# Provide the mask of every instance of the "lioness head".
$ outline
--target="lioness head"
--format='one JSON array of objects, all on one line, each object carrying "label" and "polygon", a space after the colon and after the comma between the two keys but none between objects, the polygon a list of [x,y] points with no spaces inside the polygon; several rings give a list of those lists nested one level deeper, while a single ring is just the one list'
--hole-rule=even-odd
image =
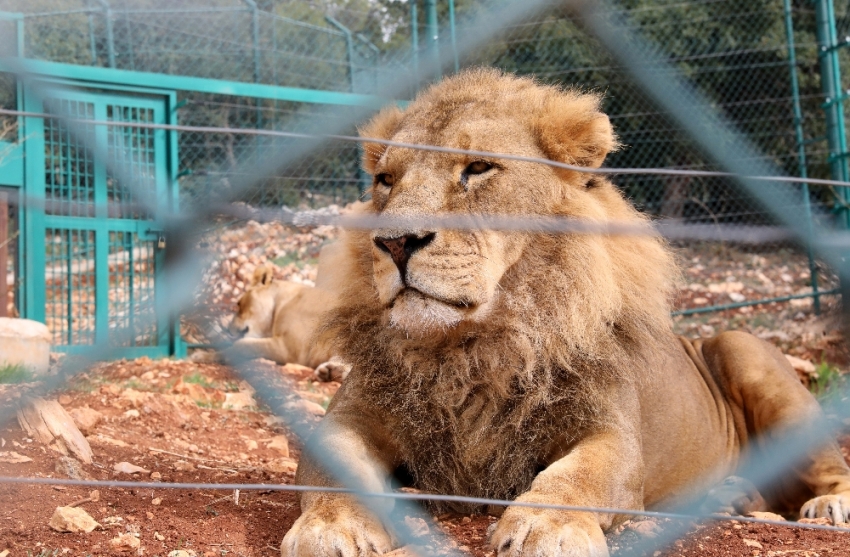
[{"label": "lioness head", "polygon": [[233,317],[228,327],[228,332],[233,336],[240,338],[266,338],[272,336],[273,325],[276,301],[276,290],[272,270],[267,267],[261,266],[255,270],[251,283],[246,291],[237,302],[237,312]]},{"label": "lioness head", "polygon": [[[609,307],[588,307],[586,311],[610,313],[602,319],[612,318],[622,299],[608,297],[617,278],[600,239],[577,243],[551,235],[481,230],[451,230],[423,227],[375,229],[370,235],[373,284],[392,326],[413,337],[445,333],[489,320],[495,308],[503,303],[503,285],[521,257],[537,257],[539,267],[557,265],[562,257],[571,257],[598,272],[595,278]],[[404,110],[388,107],[359,131],[363,137],[547,159],[595,169],[618,144],[607,116],[599,111],[600,96],[540,84],[493,70],[475,69],[446,80],[424,92]],[[597,220],[644,222],[609,181],[597,175],[559,169],[546,165],[487,156],[447,153],[366,143],[363,164],[373,178],[371,211],[392,217],[464,214],[566,216]],[[586,288],[572,285],[580,297]]]}]

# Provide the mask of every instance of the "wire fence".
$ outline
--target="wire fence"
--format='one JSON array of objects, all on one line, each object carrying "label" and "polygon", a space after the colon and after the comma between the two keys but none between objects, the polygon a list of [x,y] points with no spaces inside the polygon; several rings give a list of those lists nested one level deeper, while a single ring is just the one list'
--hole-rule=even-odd
[{"label": "wire fence", "polygon": [[[789,69],[781,9],[769,2],[730,14],[726,2],[692,2],[601,13],[581,2],[570,13],[535,1],[491,5],[488,12],[460,12],[470,23],[457,27],[459,57],[466,63],[492,63],[522,73],[534,73],[545,80],[609,84],[608,103],[623,142],[632,146],[609,160],[609,167],[593,170],[542,160],[532,161],[583,172],[613,174],[641,208],[670,220],[656,227],[545,218],[528,219],[494,215],[426,219],[428,227],[589,234],[651,234],[679,240],[718,240],[760,244],[794,240],[815,251],[835,269],[845,290],[850,274],[844,258],[850,239],[828,216],[836,199],[832,192],[850,183],[827,179],[827,153],[807,143],[811,180],[801,176],[791,97],[777,82],[787,83]],[[181,125],[105,121],[47,104],[53,115],[17,110],[12,96],[3,99],[4,121],[17,122],[19,118],[61,121],[68,138],[94,159],[107,161],[109,178],[121,185],[122,210],[158,215],[169,243],[162,280],[167,295],[156,301],[156,315],[191,306],[201,259],[192,243],[197,231],[222,218],[272,220],[303,227],[331,224],[355,228],[422,226],[423,221],[377,217],[337,217],[305,209],[358,198],[365,182],[357,164],[358,140],[350,136],[362,113],[354,111],[345,116],[321,106],[254,102],[210,94],[181,94]],[[118,4],[110,19],[86,6],[61,16],[90,32],[75,34],[56,31],[56,15],[29,15],[36,29],[25,51],[39,58],[161,72],[168,62],[185,74],[336,90],[358,89],[349,57],[348,82],[329,77],[340,70],[329,62],[347,57],[315,38],[315,49],[278,50],[276,24],[296,25],[279,17],[266,16],[269,29],[251,39],[267,46],[273,40],[272,61],[252,62],[263,49],[246,40],[255,14],[242,7],[222,7],[220,12],[121,10]],[[177,132],[183,209],[176,213],[162,206],[147,182],[121,160],[122,151],[97,140],[93,129],[113,127]],[[330,448],[305,441],[306,451],[387,523],[402,543],[414,544],[402,516],[428,516],[409,499],[461,500],[448,494],[375,494],[356,481],[344,458]],[[745,466],[757,485],[770,484],[822,441],[828,424],[820,423],[777,440]],[[248,364],[234,362],[235,367],[302,440],[310,436],[299,417],[284,403],[278,385]],[[93,360],[114,357],[117,343],[93,339],[92,346],[42,385],[43,392],[59,387]],[[657,513],[667,518],[729,520],[733,517],[705,515],[692,504],[682,504],[675,513]],[[687,531],[687,521],[633,551],[635,555],[661,547]],[[643,510],[537,505],[547,508],[599,513],[653,515]],[[12,71],[45,99],[53,93],[33,80],[24,59]],[[390,66],[377,54],[372,83],[387,83]],[[268,486],[186,484],[174,488],[279,489]],[[638,27],[651,44],[665,45],[665,61],[628,31]],[[690,33],[671,25],[668,10],[675,15],[687,9]],[[827,411],[840,419],[848,417],[847,392]],[[281,68],[288,64],[287,83],[254,68]],[[205,58],[217,48],[229,62],[213,69]],[[346,32],[295,26],[338,41]],[[51,200],[22,197],[18,203],[50,209]],[[393,512],[375,501],[378,496],[398,499]],[[406,74],[392,90],[401,93],[412,87]],[[274,173],[265,171],[268,152],[277,154]],[[691,44],[669,46],[673,38],[694,36]],[[454,52],[443,48],[444,67],[451,67]],[[510,505],[508,500],[473,499],[475,503]],[[2,405],[0,423],[10,418],[14,408]],[[576,60],[554,60],[553,52],[570,53]],[[66,206],[88,207],[87,198],[78,198]],[[229,204],[234,200],[248,200],[262,208]],[[420,60],[420,74],[433,75],[425,60]],[[815,106],[819,98],[813,93],[800,98]],[[0,482],[30,482],[30,478],[0,478]],[[407,148],[438,149],[434,146],[396,144]],[[138,315],[139,322],[151,324],[151,315]],[[805,113],[815,122],[818,107]],[[104,487],[131,483],[97,482]],[[155,15],[167,14],[167,22],[158,22]],[[281,204],[301,211],[272,208]],[[834,527],[798,525],[827,530]]]}]

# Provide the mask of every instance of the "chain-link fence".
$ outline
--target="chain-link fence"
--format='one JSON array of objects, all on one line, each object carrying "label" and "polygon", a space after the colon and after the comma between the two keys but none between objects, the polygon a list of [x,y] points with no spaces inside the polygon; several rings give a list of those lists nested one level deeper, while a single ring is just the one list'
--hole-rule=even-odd
[{"label": "chain-link fence", "polygon": [[[374,6],[323,8],[309,2],[275,2],[256,9],[243,2],[208,2],[196,0],[175,10],[153,2],[104,2],[95,6],[79,1],[37,3],[4,1],[2,10],[24,10],[25,52],[28,57],[59,62],[310,89],[367,93],[381,92],[385,82],[411,73],[440,49],[451,49],[450,36],[433,43],[421,5],[416,25],[411,23],[411,6],[391,5],[383,13]],[[716,105],[721,114],[786,172],[797,175],[804,168],[813,177],[827,177],[829,172],[812,7],[797,2],[787,14],[781,0],[753,2],[700,0],[674,3],[621,2],[620,14],[663,50],[668,61],[691,79],[691,83]],[[481,64],[536,76],[539,80],[600,90],[624,147],[607,161],[612,166],[702,169],[713,168],[700,151],[624,78],[623,71],[586,37],[561,9],[550,9],[532,20],[497,30],[497,39],[461,58],[461,66]],[[685,178],[672,180],[640,176],[619,178],[619,184],[640,207],[658,217],[706,223],[761,223],[769,221],[760,206],[721,179]],[[187,93],[180,123],[248,128],[298,130],[322,112],[321,108],[232,97],[205,98]],[[313,191],[355,198],[358,178],[355,150],[335,150],[323,163],[304,161],[285,178],[248,193],[247,201],[261,203],[292,202]],[[186,191],[210,187],[240,159],[256,152],[230,137],[203,139],[185,133],[181,137],[181,173],[192,173]],[[830,187],[811,187],[811,201],[816,217],[827,220],[838,198]],[[461,37],[473,31],[464,24],[484,8],[482,4],[458,2],[455,35]],[[793,24],[797,37],[795,65],[790,63],[788,24]],[[313,175],[312,182],[294,177],[302,171]],[[800,102],[800,121],[795,121],[795,102]],[[798,91],[793,88],[791,72],[797,73]],[[440,21],[449,17],[441,6]],[[805,161],[798,149],[802,140]]]},{"label": "chain-link fence", "polygon": [[[278,205],[313,207],[356,198],[364,181],[357,166],[357,141],[330,134],[351,134],[362,115],[351,107],[348,115],[315,103],[276,100],[263,95],[231,95],[149,83],[164,90],[145,93],[140,83],[119,83],[109,92],[103,83],[68,88],[33,80],[29,61],[11,60],[5,68],[22,79],[8,81],[7,107],[22,89],[30,104],[9,114],[25,121],[23,141],[38,145],[28,168],[44,179],[44,195],[21,200],[28,210],[26,226],[46,243],[22,258],[31,269],[39,258],[53,289],[46,301],[57,332],[91,359],[110,358],[164,335],[163,316],[190,307],[204,261],[195,250],[199,234],[218,224],[217,219],[266,219],[297,227],[331,223],[363,228],[397,226],[400,221],[375,216],[343,220],[313,211],[297,213],[278,209]],[[659,6],[637,3],[612,14],[655,33],[671,69],[636,41],[624,42],[629,30],[610,25],[583,2],[577,14],[599,42],[581,38],[572,20],[555,8],[519,25],[515,15],[539,2],[496,4],[492,15],[459,4],[457,34],[459,63],[489,63],[548,81],[578,81],[586,87],[606,90],[608,107],[625,147],[608,163],[629,195],[648,212],[671,221],[652,228],[615,222],[504,215],[429,215],[428,228],[559,234],[662,234],[674,240],[708,240],[763,243],[798,238],[834,265],[847,292],[846,237],[825,226],[834,201],[831,188],[848,184],[821,180],[808,192],[801,177],[782,180],[777,173],[801,174],[800,146],[809,149],[812,176],[825,177],[823,144],[793,128],[795,107],[784,16],[809,12],[786,12],[773,3],[691,2]],[[207,5],[196,18],[188,8],[168,11],[158,5],[103,3],[94,9],[86,3],[60,13],[26,15],[22,24],[48,25],[28,33],[24,53],[45,59],[158,73],[262,83],[270,78],[261,53],[270,40],[260,24],[269,6]],[[404,69],[386,95],[395,99],[413,88],[426,61],[448,45],[404,41],[403,20],[390,13],[360,30],[351,22],[358,12],[338,9],[325,24],[316,20],[300,27],[344,39],[347,66],[315,39],[313,66],[291,72],[293,79],[315,78],[319,84],[297,85],[358,93],[362,78],[381,91],[398,60]],[[775,482],[823,437],[808,428],[753,451],[747,471],[759,485]],[[405,545],[417,543],[403,517],[428,517],[402,500],[418,498],[477,505],[511,505],[511,501],[459,498],[449,494],[401,494],[388,491],[361,498]],[[273,378],[256,373],[251,366],[235,366],[303,441],[310,432]],[[314,443],[304,448],[340,482],[358,492],[374,488],[355,481],[344,455],[328,444]],[[676,523],[662,534],[642,541],[623,555],[651,554],[686,531]],[[34,389],[45,392],[85,369],[85,360],[70,359]],[[648,514],[641,509],[565,506],[546,502],[529,504],[553,510],[605,514]],[[491,153],[494,158],[515,159],[591,174],[598,171],[542,159]],[[803,122],[815,118],[820,107],[812,88],[801,111]],[[355,69],[353,51],[373,55],[372,73]],[[679,515],[659,515],[687,521],[706,513],[695,506],[683,506]],[[454,147],[407,144],[403,147],[477,155]],[[180,181],[182,204],[168,204],[172,179]],[[167,36],[146,44],[142,30],[166,29]],[[384,513],[374,497],[395,498],[395,511]],[[831,410],[839,421],[846,418],[846,393],[838,393],[845,404]],[[3,483],[33,483],[56,480],[5,477]],[[266,207],[264,211],[221,202],[234,199]],[[689,79],[708,106],[681,84],[680,75]],[[120,486],[155,490],[163,484],[140,482]],[[280,57],[289,62],[312,49],[303,47]],[[191,35],[196,41],[174,48],[172,39]],[[32,11],[49,5],[30,1],[16,8]],[[421,217],[409,216],[404,225],[424,227]],[[431,24],[409,28],[430,38]],[[114,486],[118,483],[78,480],[77,484]],[[171,488],[200,489],[204,484],[171,484]],[[169,134],[174,138],[172,157],[165,156]],[[9,418],[11,404],[2,404],[0,418]],[[280,486],[273,489],[312,490],[306,486]],[[220,49],[222,68],[210,67]],[[477,413],[479,406],[465,406],[456,411]],[[240,489],[238,482],[212,488]],[[830,525],[808,526],[833,531]]]}]

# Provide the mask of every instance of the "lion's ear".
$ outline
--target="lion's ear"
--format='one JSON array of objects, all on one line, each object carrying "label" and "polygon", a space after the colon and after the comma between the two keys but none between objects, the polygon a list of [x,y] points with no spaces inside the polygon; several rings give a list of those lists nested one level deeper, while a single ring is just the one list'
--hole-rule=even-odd
[{"label": "lion's ear", "polygon": [[273,270],[266,266],[259,266],[254,272],[252,279],[251,286],[266,285],[270,283],[273,279]]},{"label": "lion's ear", "polygon": [[[395,134],[403,116],[403,112],[396,105],[391,105],[384,108],[364,126],[360,127],[358,131],[360,136],[366,138],[384,139],[388,140]],[[367,173],[372,174],[378,161],[387,149],[386,145],[377,143],[365,142],[363,145],[363,158],[362,162],[363,168]]]},{"label": "lion's ear", "polygon": [[600,97],[596,95],[581,93],[575,91],[553,92],[545,97],[540,110],[535,117],[534,125],[540,146],[547,157],[552,160],[573,165],[594,168],[600,167],[608,153],[617,148],[618,143],[609,119],[600,109]]}]

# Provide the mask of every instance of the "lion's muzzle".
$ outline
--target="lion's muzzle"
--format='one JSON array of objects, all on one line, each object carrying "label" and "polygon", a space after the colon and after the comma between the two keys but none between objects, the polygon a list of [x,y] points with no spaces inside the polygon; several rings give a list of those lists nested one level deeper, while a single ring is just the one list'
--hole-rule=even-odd
[{"label": "lion's muzzle", "polygon": [[409,234],[392,238],[376,237],[374,240],[376,246],[381,250],[389,254],[399,271],[403,283],[406,282],[406,275],[407,265],[410,258],[415,252],[423,248],[432,242],[435,236],[435,232],[429,232],[421,235]]}]

